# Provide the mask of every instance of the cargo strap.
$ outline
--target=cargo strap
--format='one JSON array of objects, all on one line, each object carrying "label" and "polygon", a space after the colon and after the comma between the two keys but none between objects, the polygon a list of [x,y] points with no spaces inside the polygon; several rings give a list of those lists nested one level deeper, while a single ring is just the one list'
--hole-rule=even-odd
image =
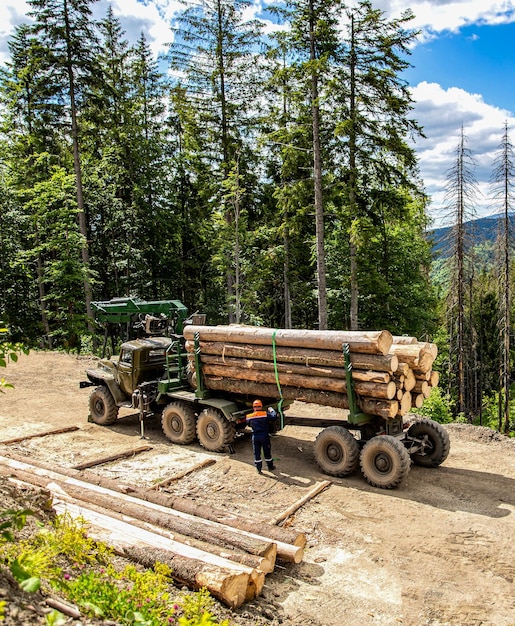
[{"label": "cargo strap", "polygon": [[276,343],[275,339],[276,335],[278,329],[275,329],[272,336],[273,359],[274,363],[274,367],[276,382],[280,398],[278,405],[278,410],[280,417],[281,429],[285,428],[284,427],[284,417],[282,409],[283,397],[279,379],[278,369],[277,364]]}]

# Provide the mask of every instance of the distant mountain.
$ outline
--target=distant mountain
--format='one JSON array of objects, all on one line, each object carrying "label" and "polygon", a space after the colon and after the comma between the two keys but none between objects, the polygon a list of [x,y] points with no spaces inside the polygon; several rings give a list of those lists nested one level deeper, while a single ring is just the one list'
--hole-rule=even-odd
[{"label": "distant mountain", "polygon": [[[465,223],[465,232],[467,237],[471,240],[473,245],[477,245],[481,243],[493,243],[497,236],[500,220],[504,218],[500,214],[492,216],[485,217],[470,221]],[[445,256],[448,254],[446,249],[447,247],[446,243],[451,227],[442,227],[428,231],[428,236],[433,243],[432,252],[438,256]],[[511,231],[515,233],[515,213],[510,213],[509,218]]]}]

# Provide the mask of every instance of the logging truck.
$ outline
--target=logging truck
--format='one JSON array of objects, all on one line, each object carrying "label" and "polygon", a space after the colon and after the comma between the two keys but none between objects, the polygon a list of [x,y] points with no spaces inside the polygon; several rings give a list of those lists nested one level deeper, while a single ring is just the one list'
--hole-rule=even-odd
[{"label": "logging truck", "polygon": [[[93,304],[98,318],[108,327],[136,319],[136,327],[145,332],[122,343],[119,355],[100,360],[97,368],[86,370],[88,381],[80,382],[81,387],[94,386],[89,399],[89,420],[100,425],[110,425],[117,419],[120,406],[139,410],[142,436],[146,417],[159,414],[163,433],[175,444],[191,444],[196,438],[207,451],[218,452],[230,449],[238,432],[246,428],[246,415],[251,412],[253,399],[260,396],[265,408],[272,408],[278,413],[281,428],[289,422],[284,412],[294,400],[342,409],[342,419],[322,429],[314,442],[315,461],[325,474],[345,477],[360,468],[367,481],[373,486],[390,489],[399,485],[408,473],[412,462],[423,467],[437,467],[447,458],[450,448],[447,432],[440,424],[429,419],[406,420],[405,416],[414,408],[419,408],[432,387],[438,385],[438,373],[432,370],[437,347],[406,337],[394,337],[387,331],[329,331],[276,329],[239,325],[207,326],[204,316],[187,317],[185,307],[176,301],[167,301],[164,310],[161,303],[145,303],[132,299],[117,299]],[[165,326],[169,336],[159,334]]]}]

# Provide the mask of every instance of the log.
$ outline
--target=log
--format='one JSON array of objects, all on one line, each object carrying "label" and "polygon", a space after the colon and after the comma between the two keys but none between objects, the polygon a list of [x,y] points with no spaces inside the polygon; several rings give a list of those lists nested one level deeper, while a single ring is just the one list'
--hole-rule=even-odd
[{"label": "log", "polygon": [[420,347],[420,344],[414,345],[392,344],[390,351],[391,354],[396,354],[401,362],[407,363],[413,369],[417,369],[424,372],[431,368],[435,358],[429,348]]},{"label": "log", "polygon": [[423,380],[416,380],[416,384],[413,388],[413,392],[416,394],[422,394],[425,398],[429,397],[430,391],[431,389],[427,381]]},{"label": "log", "polygon": [[392,344],[392,334],[385,330],[379,331],[331,331],[284,329],[278,329],[240,325],[213,326],[195,325],[186,325],[183,331],[184,337],[188,340],[193,340],[196,333],[198,333],[200,341],[216,341],[265,345],[271,345],[274,340],[276,346],[311,348],[319,350],[341,350],[344,343],[348,343],[351,352],[360,352],[387,355]]},{"label": "log", "polygon": [[120,452],[116,454],[98,458],[93,460],[84,462],[73,466],[73,469],[80,470],[90,468],[95,466],[100,465],[117,460],[123,458],[131,457],[143,452],[154,449],[149,445],[145,445],[133,449]]},{"label": "log", "polygon": [[[331,350],[303,349],[284,347],[276,347],[276,358],[277,362],[302,364],[309,366],[345,367],[343,350]],[[201,355],[218,355],[224,357],[247,358],[273,362],[274,358],[272,347],[259,345],[201,341],[200,346]],[[358,353],[350,352],[350,360],[354,369],[384,371],[388,372],[397,370],[398,362],[398,356],[391,354],[386,355]],[[186,341],[185,348],[190,353],[194,352],[194,341]]]},{"label": "log", "polygon": [[[322,377],[341,379],[346,379],[346,369],[342,367],[307,365],[279,362],[276,364],[270,361],[263,361],[254,359],[244,358],[225,357],[214,355],[201,355],[200,359],[202,364],[226,367],[234,367],[246,370],[261,370],[275,373],[276,367],[279,373],[288,374],[296,374],[305,376]],[[367,370],[360,370],[353,368],[352,373],[353,380],[364,382],[388,383],[391,379],[390,374],[386,372]],[[192,363],[195,358],[190,353],[189,358]]]},{"label": "log", "polygon": [[[109,509],[109,515],[118,520],[168,538],[174,541],[220,557],[241,565],[247,570],[256,588],[256,593],[260,593],[264,583],[264,575],[273,571],[275,563],[265,558],[250,554],[242,550],[223,548],[212,543],[199,540],[192,537],[168,530],[150,523],[149,521],[134,518]],[[59,499],[69,502],[78,506],[84,505],[84,501],[71,495],[70,487],[62,488],[56,483],[48,483],[44,488]],[[12,470],[18,480],[22,480],[26,483],[33,483],[33,474],[20,470]],[[98,513],[106,514],[106,509],[88,501],[87,508]],[[0,473],[2,468],[0,464]]]},{"label": "log", "polygon": [[410,391],[405,391],[402,396],[399,402],[399,408],[398,415],[403,416],[407,414],[410,410],[412,406],[412,395]]},{"label": "log", "polygon": [[[41,477],[54,481],[66,490],[77,487],[77,497],[84,501],[90,501],[111,508],[116,506],[118,511],[137,517],[139,512],[147,522],[152,516],[153,523],[183,534],[191,535],[200,539],[205,536],[207,541],[216,540],[221,545],[234,546],[272,561],[276,554],[283,560],[299,563],[303,556],[303,548],[277,540],[271,542],[270,539],[261,535],[225,525],[146,501],[90,483],[70,477],[65,477],[52,470],[31,467],[30,464],[5,457],[0,457],[0,463],[11,469],[32,471],[37,470],[37,478]],[[48,480],[39,485],[44,487]],[[82,489],[83,495],[78,496]]]},{"label": "log", "polygon": [[429,383],[431,387],[437,387],[439,383],[440,378],[440,374],[438,371],[432,370],[431,373],[430,380],[429,378]]},{"label": "log", "polygon": [[7,445],[20,442],[31,439],[36,438],[44,437],[52,435],[65,433],[75,431],[80,429],[76,426],[69,426],[71,427],[66,427],[55,429],[50,430],[39,433],[24,436],[2,441],[0,441],[0,445]]},{"label": "log", "polygon": [[408,336],[393,336],[392,339],[393,344],[406,345],[411,345],[418,344],[418,340],[414,337]]},{"label": "log", "polygon": [[407,366],[406,374],[404,378],[404,389],[407,391],[412,391],[415,386],[417,381],[412,369],[406,364]]},{"label": "log", "polygon": [[68,513],[75,518],[84,518],[88,523],[88,535],[95,540],[104,542],[147,568],[153,568],[157,561],[170,566],[172,576],[176,581],[197,589],[205,586],[210,593],[232,608],[237,608],[243,604],[247,596],[249,577],[247,573],[238,569],[233,569],[230,565],[222,566],[203,560],[209,558],[206,554],[188,547],[185,555],[180,544],[146,531],[115,520],[110,516],[96,513],[84,507],[65,502],[54,502],[54,508],[58,514]]},{"label": "log", "polygon": [[415,408],[421,408],[425,399],[424,395],[422,394],[416,394],[412,396],[412,407]]},{"label": "log", "polygon": [[[278,375],[280,385],[305,389],[315,389],[325,391],[331,391],[346,394],[346,381],[342,379],[326,378],[283,373]],[[276,383],[276,374],[272,371],[268,372],[264,371],[244,369],[233,367],[210,365],[205,365],[201,368],[205,377],[220,377],[224,379],[232,379],[272,384]],[[391,400],[395,397],[396,389],[395,384],[391,381],[385,384],[379,383],[354,381],[353,385],[356,393],[379,399]],[[232,391],[239,393],[233,384]]]},{"label": "log", "polygon": [[[267,398],[277,398],[278,394],[276,385],[239,380],[227,379],[222,379],[214,377],[205,377],[206,387],[213,390],[218,390]],[[295,387],[281,387],[282,397],[286,400],[293,400],[345,409],[349,408],[347,395],[333,392]],[[380,400],[364,397],[357,397],[357,403],[361,411],[388,419],[396,416],[398,409],[398,402],[394,400]]]},{"label": "log", "polygon": [[167,486],[176,481],[198,470],[216,463],[216,459],[206,459],[201,462],[187,469],[157,483],[149,489],[157,490],[162,487]]},{"label": "log", "polygon": [[301,498],[297,501],[291,505],[284,511],[280,514],[274,518],[269,521],[273,524],[278,524],[294,513],[306,503],[314,497],[320,493],[332,484],[330,481],[326,480],[317,485]]},{"label": "log", "polygon": [[97,485],[109,490],[124,494],[131,493],[135,498],[192,515],[256,534],[260,533],[269,538],[279,542],[304,548],[306,544],[306,538],[305,534],[292,528],[283,528],[268,524],[263,520],[250,519],[227,510],[208,506],[204,503],[200,504],[194,501],[180,496],[170,495],[146,489],[138,489],[132,486],[126,485],[117,480],[110,479],[88,471],[80,472],[70,468],[56,466],[40,460],[24,457],[10,452],[3,457],[0,457],[0,463],[4,459],[16,461],[24,464],[36,472],[38,468],[52,471],[63,479],[67,477],[74,478],[81,481],[87,485]]},{"label": "log", "polygon": [[[63,480],[54,476],[36,475],[32,483],[50,491],[49,483],[55,483],[68,495],[85,503],[91,503],[107,510],[112,509],[120,513],[184,535],[188,535],[200,540],[214,543],[227,548],[235,547],[255,555],[268,559],[271,564],[275,564],[277,549],[276,545],[266,538],[258,537],[236,529],[231,529],[221,524],[164,508],[150,503],[138,502],[137,499],[92,485],[87,488],[79,481],[69,478]],[[10,465],[11,472],[24,480],[28,478],[26,468],[20,468]],[[20,469],[25,469],[25,475],[20,474]]]}]

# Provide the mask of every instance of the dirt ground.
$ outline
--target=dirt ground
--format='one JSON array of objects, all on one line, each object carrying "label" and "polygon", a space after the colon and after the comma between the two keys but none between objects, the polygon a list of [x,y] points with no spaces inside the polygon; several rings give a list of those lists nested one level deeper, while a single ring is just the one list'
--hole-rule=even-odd
[{"label": "dirt ground", "polygon": [[[313,442],[320,429],[288,425],[273,438],[272,447],[277,470],[258,475],[254,468],[249,434],[237,439],[234,454],[207,454],[199,445],[173,446],[163,436],[158,419],[146,422],[144,443],[141,438],[138,416],[127,409],[113,426],[103,427],[87,422],[89,389],[78,389],[86,368],[94,365],[93,360],[59,353],[32,352],[1,372],[15,387],[0,395],[0,442],[58,427],[78,426],[80,430],[0,446],[0,453],[8,451],[68,467],[91,459],[149,444],[151,451],[94,468],[101,475],[142,486],[149,486],[210,457],[217,463],[182,478],[169,489],[177,494],[260,519],[271,520],[318,483],[329,478],[333,484],[297,512],[289,524],[306,533],[308,541],[303,561],[297,565],[280,564],[266,580],[263,596],[233,612],[235,623],[251,625],[261,623],[314,626],[409,625],[415,626],[478,625],[515,626],[515,443],[488,429],[456,424],[446,426],[451,439],[451,453],[441,467],[432,470],[413,466],[405,481],[394,491],[370,487],[359,472],[342,480],[322,475],[313,458]],[[338,417],[339,411],[295,402],[286,415]]]}]

